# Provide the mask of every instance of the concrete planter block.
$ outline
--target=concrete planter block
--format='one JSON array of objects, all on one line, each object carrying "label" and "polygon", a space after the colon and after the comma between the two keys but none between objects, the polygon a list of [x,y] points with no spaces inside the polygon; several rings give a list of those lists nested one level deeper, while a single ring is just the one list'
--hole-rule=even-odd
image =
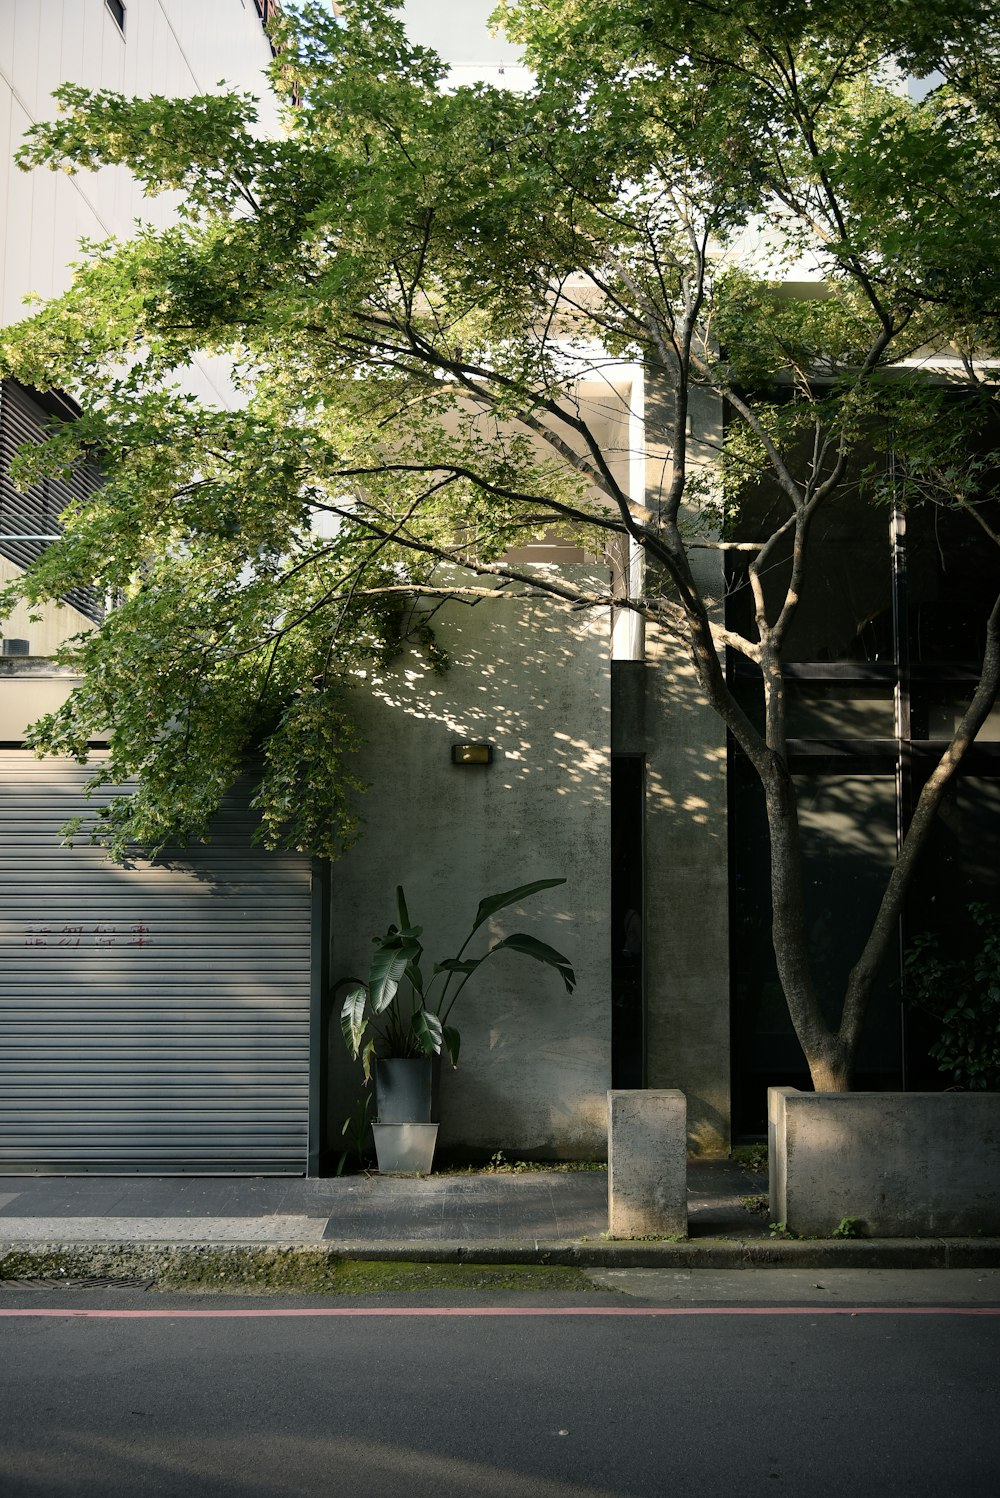
[{"label": "concrete planter block", "polygon": [[676,1090],[613,1090],[608,1092],[608,1172],[609,1234],[616,1238],[687,1235],[687,1144],[687,1110],[685,1094]]},{"label": "concrete planter block", "polygon": [[768,1089],[770,1216],[801,1236],[829,1236],[844,1217],[857,1218],[860,1232],[869,1237],[966,1236],[1000,1233],[1000,1093],[868,1093],[816,1094],[782,1087]]}]

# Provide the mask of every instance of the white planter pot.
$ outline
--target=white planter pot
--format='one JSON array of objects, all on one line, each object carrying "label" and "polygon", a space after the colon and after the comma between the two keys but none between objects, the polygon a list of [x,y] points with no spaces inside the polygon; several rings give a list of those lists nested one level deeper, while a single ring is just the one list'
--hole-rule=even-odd
[{"label": "white planter pot", "polygon": [[380,1174],[428,1175],[431,1171],[439,1125],[428,1123],[378,1123],[372,1125],[378,1166]]}]

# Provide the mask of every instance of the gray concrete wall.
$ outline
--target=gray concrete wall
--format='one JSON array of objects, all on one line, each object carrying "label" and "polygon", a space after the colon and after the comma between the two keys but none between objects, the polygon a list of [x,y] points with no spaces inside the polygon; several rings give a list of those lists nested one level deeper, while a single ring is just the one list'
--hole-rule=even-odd
[{"label": "gray concrete wall", "polygon": [[[696,1155],[727,1154],[730,1140],[730,1075],[728,829],[725,730],[705,700],[685,644],[647,624],[641,707],[616,728],[615,749],[645,753],[647,766],[646,825],[646,922],[647,1086],[682,1090],[687,1097],[689,1150]],[[668,410],[658,405],[654,389],[647,394],[647,503],[656,503],[660,484],[669,481]],[[721,618],[724,577],[721,551],[695,550],[691,557],[701,585]],[[707,463],[720,418],[716,403],[695,403],[691,417],[697,457],[699,440]]]},{"label": "gray concrete wall", "polygon": [[725,742],[719,722],[702,701],[693,668],[681,647],[647,629],[646,957],[647,989],[647,1086],[681,1089],[688,1099],[688,1148],[696,1156],[728,1153],[730,1106],[730,1034],[728,938],[728,846]]},{"label": "gray concrete wall", "polygon": [[[437,677],[417,651],[408,651],[385,672],[372,672],[355,694],[354,707],[367,741],[356,766],[371,788],[359,803],[366,825],[359,843],[333,867],[331,979],[367,974],[372,934],[384,931],[394,916],[394,888],[403,883],[412,920],[424,928],[426,948],[436,957],[455,955],[482,897],[540,878],[565,876],[568,883],[498,915],[490,927],[496,935],[524,929],[564,951],[577,969],[578,988],[568,997],[556,973],[524,957],[502,953],[472,979],[452,1017],[463,1035],[459,1068],[442,1067],[440,1147],[530,1152],[549,1157],[605,1156],[607,1091],[610,1084],[610,820],[609,797],[610,699],[607,614],[572,614],[556,603],[497,601],[471,608],[454,603],[435,617],[434,627],[453,664]],[[354,1087],[339,1034],[331,1036],[330,1127],[334,1146]],[[494,763],[486,768],[452,766],[451,744],[470,740],[494,745]],[[594,570],[578,566],[559,570],[583,578]]]},{"label": "gray concrete wall", "polygon": [[1000,1234],[1000,1093],[870,1093],[812,1094],[792,1088],[770,1088],[769,1092],[770,1216],[801,1236],[829,1236],[844,1218],[855,1218],[864,1237]]}]

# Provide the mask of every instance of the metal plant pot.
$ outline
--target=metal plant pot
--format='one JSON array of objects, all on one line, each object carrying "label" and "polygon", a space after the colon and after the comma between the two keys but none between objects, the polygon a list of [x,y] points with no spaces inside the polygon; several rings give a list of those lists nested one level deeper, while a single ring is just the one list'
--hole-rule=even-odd
[{"label": "metal plant pot", "polygon": [[436,1119],[435,1063],[438,1058],[422,1057],[418,1058],[378,1058],[375,1066],[377,1119],[380,1124],[429,1124]]},{"label": "metal plant pot", "polygon": [[415,1058],[378,1058],[375,1069],[377,1122],[372,1126],[379,1170],[382,1174],[428,1174],[431,1170],[438,1129],[436,1118],[436,1082],[439,1069],[437,1057]]}]

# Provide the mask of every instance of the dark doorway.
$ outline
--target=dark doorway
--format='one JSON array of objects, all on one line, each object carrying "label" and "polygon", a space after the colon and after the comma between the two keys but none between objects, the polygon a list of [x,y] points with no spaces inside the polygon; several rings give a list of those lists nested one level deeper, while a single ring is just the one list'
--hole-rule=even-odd
[{"label": "dark doorway", "polygon": [[644,816],[645,762],[641,755],[612,755],[611,766],[612,898],[612,1085],[616,1088],[642,1088],[645,1084],[644,878]]},{"label": "dark doorway", "polygon": [[[799,800],[808,939],[828,1024],[838,1023],[849,970],[860,955],[921,787],[947,746],[974,691],[983,661],[985,625],[997,591],[996,548],[984,542],[981,522],[997,526],[997,501],[971,508],[918,505],[893,513],[872,503],[861,485],[844,491],[818,534],[826,572],[803,584],[804,603],[788,636],[784,665],[788,710],[787,758]],[[766,1129],[766,1092],[769,1085],[810,1086],[806,1064],[789,1019],[771,948],[768,840],[760,785],[739,749],[730,745],[731,940],[734,1137],[756,1137]],[[943,960],[969,956],[977,939],[970,906],[996,903],[1000,794],[1000,714],[994,713],[966,754],[940,810],[908,897],[899,939],[904,950],[920,934],[938,938]],[[940,1034],[940,1021],[910,1004],[897,950],[878,973],[853,1080],[858,1090],[943,1089],[950,1081],[927,1051]],[[730,554],[727,621],[752,634],[753,604],[743,552]],[[733,689],[753,721],[763,725],[763,689],[759,670],[734,657],[728,664]],[[741,501],[735,539],[751,540],[771,523],[765,506],[782,502],[762,491]],[[764,580],[771,618],[779,605],[791,558],[778,558]],[[992,485],[996,430],[982,436]]]}]

